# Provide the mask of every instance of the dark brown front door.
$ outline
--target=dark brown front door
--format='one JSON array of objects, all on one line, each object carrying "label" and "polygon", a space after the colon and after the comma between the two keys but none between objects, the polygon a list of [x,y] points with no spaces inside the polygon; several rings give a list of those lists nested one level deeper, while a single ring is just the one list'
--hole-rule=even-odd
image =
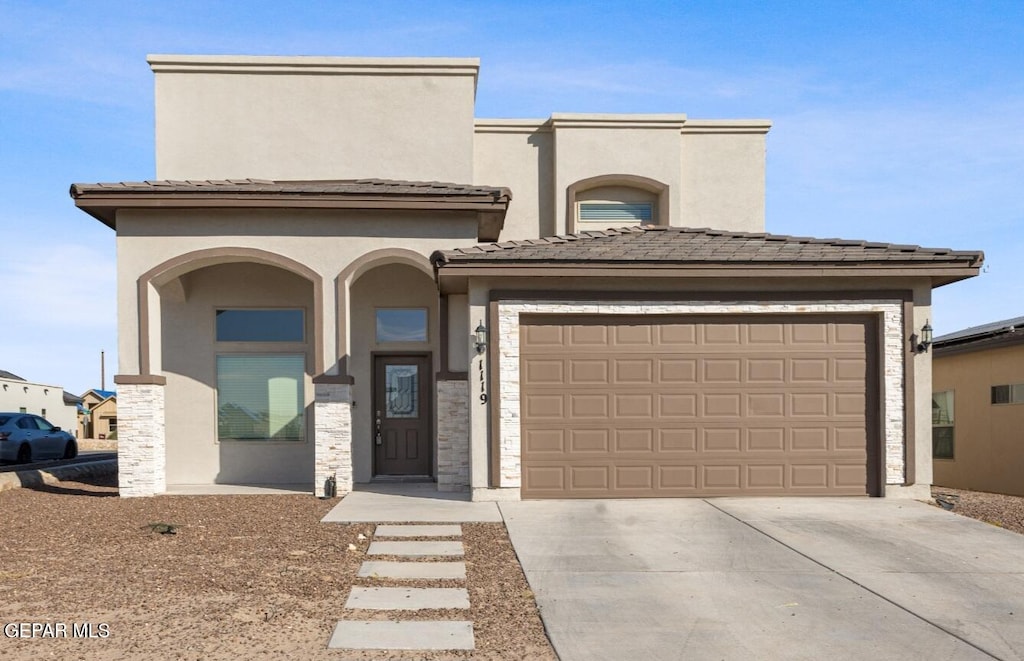
[{"label": "dark brown front door", "polygon": [[430,440],[430,406],[429,356],[378,356],[374,358],[375,391],[374,400],[375,427],[374,450],[376,475],[431,475]]}]

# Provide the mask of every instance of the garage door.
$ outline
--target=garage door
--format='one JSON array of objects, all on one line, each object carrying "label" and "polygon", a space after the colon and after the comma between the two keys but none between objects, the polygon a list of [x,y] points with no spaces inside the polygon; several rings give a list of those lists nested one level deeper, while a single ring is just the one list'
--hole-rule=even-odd
[{"label": "garage door", "polygon": [[875,365],[870,318],[789,316],[770,317],[748,315],[733,317],[523,317],[520,336],[523,498],[665,497],[739,495],[864,495],[867,491],[869,432],[877,405],[868,395]]}]

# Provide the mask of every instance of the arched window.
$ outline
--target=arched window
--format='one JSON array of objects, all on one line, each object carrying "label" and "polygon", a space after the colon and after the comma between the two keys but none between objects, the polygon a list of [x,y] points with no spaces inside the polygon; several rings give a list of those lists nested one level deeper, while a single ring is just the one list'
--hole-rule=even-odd
[{"label": "arched window", "polygon": [[574,232],[640,225],[668,225],[668,186],[654,180],[633,175],[604,175],[579,181],[568,188],[567,231]]}]

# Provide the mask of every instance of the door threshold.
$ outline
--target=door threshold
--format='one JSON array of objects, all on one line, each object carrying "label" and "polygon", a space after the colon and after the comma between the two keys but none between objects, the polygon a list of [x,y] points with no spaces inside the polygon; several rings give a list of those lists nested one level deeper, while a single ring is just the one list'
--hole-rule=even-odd
[{"label": "door threshold", "polygon": [[371,483],[431,483],[435,482],[434,478],[428,475],[376,475],[371,479]]}]

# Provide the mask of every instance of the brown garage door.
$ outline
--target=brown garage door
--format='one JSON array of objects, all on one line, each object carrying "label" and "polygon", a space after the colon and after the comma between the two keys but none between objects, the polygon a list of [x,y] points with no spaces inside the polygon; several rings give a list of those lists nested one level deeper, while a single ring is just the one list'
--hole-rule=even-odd
[{"label": "brown garage door", "polygon": [[874,372],[871,318],[748,315],[732,317],[525,317],[520,331],[523,498],[659,497],[729,495],[864,495],[868,490],[869,436],[876,404],[867,396]]}]

